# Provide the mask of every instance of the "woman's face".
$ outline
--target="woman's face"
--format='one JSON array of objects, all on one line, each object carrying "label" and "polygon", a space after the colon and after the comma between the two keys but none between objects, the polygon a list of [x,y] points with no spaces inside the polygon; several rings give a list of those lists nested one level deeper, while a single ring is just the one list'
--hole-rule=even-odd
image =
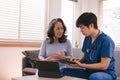
[{"label": "woman's face", "polygon": [[54,37],[58,39],[62,37],[64,30],[63,26],[61,22],[56,22],[58,23],[55,23],[53,31],[54,31]]}]

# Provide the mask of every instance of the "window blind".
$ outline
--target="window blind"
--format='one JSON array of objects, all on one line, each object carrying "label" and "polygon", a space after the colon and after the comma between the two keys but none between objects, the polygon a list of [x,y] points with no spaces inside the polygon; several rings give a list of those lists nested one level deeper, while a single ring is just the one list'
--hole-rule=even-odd
[{"label": "window blind", "polygon": [[13,43],[15,41],[20,42],[37,42],[37,41],[39,42],[44,39],[44,30],[45,26],[44,28],[45,18],[44,20],[45,16],[45,0],[0,0],[0,41],[9,41],[9,43],[11,39]]},{"label": "window blind", "polygon": [[20,35],[20,39],[33,40],[43,40],[44,36],[44,24],[45,10],[45,1],[43,0],[22,0],[21,9],[21,20]]},{"label": "window blind", "polygon": [[17,39],[18,37],[18,25],[19,21],[18,23],[19,19],[18,21],[19,17],[19,0],[0,0],[0,39]]}]

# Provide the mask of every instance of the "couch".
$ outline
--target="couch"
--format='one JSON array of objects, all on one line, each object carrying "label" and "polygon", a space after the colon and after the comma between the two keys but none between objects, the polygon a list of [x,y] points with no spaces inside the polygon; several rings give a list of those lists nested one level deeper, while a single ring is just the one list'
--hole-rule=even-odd
[{"label": "couch", "polygon": [[38,61],[38,55],[40,50],[26,50],[21,53],[25,56],[22,58],[22,74],[23,76],[30,75],[35,75],[37,71],[37,68],[36,61]]},{"label": "couch", "polygon": [[[22,63],[22,70],[23,76],[28,75],[35,75],[37,71],[36,61],[38,60],[38,56],[39,50],[25,50],[27,51],[23,51],[22,54],[26,56],[24,58],[23,56]],[[119,68],[120,70],[119,64],[120,66],[120,59],[119,61],[120,55],[120,50],[118,51],[119,50],[115,51],[115,55],[116,61],[115,68],[118,78],[118,80],[120,80],[120,71]],[[81,58],[83,55],[82,51],[78,48],[74,48],[73,51],[73,56],[77,58]]]}]

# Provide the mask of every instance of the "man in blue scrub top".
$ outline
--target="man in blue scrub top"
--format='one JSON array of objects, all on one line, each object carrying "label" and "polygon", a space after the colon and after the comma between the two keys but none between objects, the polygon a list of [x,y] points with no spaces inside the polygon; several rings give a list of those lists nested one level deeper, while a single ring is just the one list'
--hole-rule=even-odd
[{"label": "man in blue scrub top", "polygon": [[116,80],[116,74],[114,69],[115,67],[115,62],[114,51],[115,45],[112,39],[107,35],[103,32],[98,29],[97,22],[97,18],[95,14],[90,12],[86,12],[79,16],[79,17],[76,22],[77,29],[78,28],[80,28],[80,30],[85,37],[83,44],[82,51],[84,52],[84,56],[80,60],[74,59],[72,60],[76,63],[74,64],[68,64],[71,66],[76,67],[78,68],[63,68],[61,71],[62,74],[65,75],[76,77],[84,78],[90,80]]}]

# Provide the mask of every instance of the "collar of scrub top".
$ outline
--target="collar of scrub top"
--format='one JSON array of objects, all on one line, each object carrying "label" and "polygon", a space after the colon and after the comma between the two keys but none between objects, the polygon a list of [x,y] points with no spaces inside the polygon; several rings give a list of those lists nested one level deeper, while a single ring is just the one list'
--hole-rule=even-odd
[{"label": "collar of scrub top", "polygon": [[92,60],[92,54],[93,56],[97,47],[96,45],[98,37],[101,33],[100,29],[99,31],[96,38],[93,43],[92,46],[94,48],[90,49],[91,37],[89,39],[88,47],[86,51],[88,51],[86,52],[90,54],[90,60]]}]

